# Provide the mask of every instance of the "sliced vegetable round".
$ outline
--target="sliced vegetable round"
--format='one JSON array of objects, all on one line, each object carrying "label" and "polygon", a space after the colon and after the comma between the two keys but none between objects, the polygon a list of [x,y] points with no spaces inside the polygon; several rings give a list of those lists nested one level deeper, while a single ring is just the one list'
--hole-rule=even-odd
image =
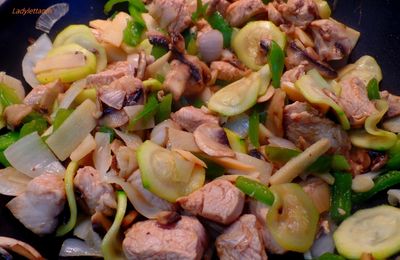
[{"label": "sliced vegetable round", "polygon": [[258,73],[254,73],[247,77],[243,78],[228,85],[217,92],[211,97],[208,104],[208,108],[223,115],[230,116],[237,115],[245,111],[250,108],[256,103],[261,83],[260,76]]},{"label": "sliced vegetable round", "polygon": [[[54,48],[50,51],[45,59],[51,63],[55,63],[58,57],[64,57],[67,55],[79,55],[83,55],[85,61],[84,65],[70,68],[60,68],[52,69],[41,71],[37,73],[37,78],[40,83],[45,84],[60,79],[63,83],[67,83],[75,81],[83,78],[88,75],[96,72],[96,56],[91,52],[77,44],[71,43]],[[50,68],[57,65],[50,64]]]},{"label": "sliced vegetable round", "polygon": [[232,43],[232,47],[238,57],[245,65],[253,70],[259,70],[263,65],[267,63],[267,59],[265,54],[260,51],[260,41],[266,39],[275,41],[283,50],[286,43],[286,37],[284,33],[276,26],[272,22],[268,21],[256,21],[249,23],[245,26],[237,33],[233,39]]},{"label": "sliced vegetable round", "polygon": [[360,259],[363,253],[368,252],[376,259],[384,259],[389,257],[400,251],[400,209],[391,206],[384,205],[376,207],[357,211],[357,212],[342,222],[342,223],[335,232],[333,236],[336,247],[339,253],[345,257],[351,259]]},{"label": "sliced vegetable round", "polygon": [[273,192],[275,200],[267,215],[267,224],[268,228],[276,242],[284,249],[297,252],[305,252],[309,250],[313,243],[317,229],[319,215],[317,210],[311,199],[299,185],[294,183],[288,183],[284,184],[274,185],[269,188]]},{"label": "sliced vegetable round", "polygon": [[204,168],[186,160],[176,152],[172,152],[156,144],[151,141],[147,140],[137,149],[137,158],[144,187],[159,197],[171,202],[175,202],[177,198],[187,195],[199,188],[203,186],[205,179],[205,172]]}]

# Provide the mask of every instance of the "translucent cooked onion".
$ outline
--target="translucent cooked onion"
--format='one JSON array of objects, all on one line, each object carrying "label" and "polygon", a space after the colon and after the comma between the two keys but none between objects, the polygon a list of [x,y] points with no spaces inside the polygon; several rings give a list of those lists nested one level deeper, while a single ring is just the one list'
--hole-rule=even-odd
[{"label": "translucent cooked onion", "polygon": [[110,135],[107,133],[97,132],[95,136],[96,148],[93,153],[93,161],[95,168],[101,173],[99,174],[104,174],[107,172],[111,165],[112,158],[111,154]]},{"label": "translucent cooked onion", "polygon": [[31,179],[31,178],[12,167],[8,167],[0,170],[0,194],[10,196],[17,196],[23,193],[26,189],[27,184],[28,184]]},{"label": "translucent cooked onion", "polygon": [[36,22],[35,28],[44,32],[49,33],[54,24],[61,18],[69,11],[69,4],[67,3],[57,3],[47,8],[43,14],[41,14]]},{"label": "translucent cooked onion", "polygon": [[63,243],[60,250],[59,255],[59,256],[64,257],[74,257],[85,256],[102,257],[102,255],[100,251],[89,246],[83,241],[78,239],[72,238],[67,238]]},{"label": "translucent cooked onion", "polygon": [[114,129],[116,134],[123,140],[126,145],[134,149],[137,149],[143,142],[141,138],[137,135],[130,133],[126,133],[116,129]]},{"label": "translucent cooked onion", "polygon": [[81,79],[83,80],[74,81],[76,82],[72,83],[68,90],[66,91],[64,96],[60,103],[59,108],[61,108],[65,109],[69,108],[72,103],[75,99],[81,92],[85,87],[86,85],[86,79]]},{"label": "translucent cooked onion", "polygon": [[52,47],[52,43],[48,35],[44,33],[37,39],[35,43],[28,47],[27,52],[23,59],[22,64],[22,70],[25,81],[33,88],[39,85],[39,83],[33,70],[38,60],[44,58],[49,51],[50,51]]},{"label": "translucent cooked onion", "polygon": [[12,166],[19,171],[33,178],[45,173],[49,173],[64,174],[65,169],[62,165],[49,149],[36,132],[28,135],[19,140],[4,151],[5,156]]}]

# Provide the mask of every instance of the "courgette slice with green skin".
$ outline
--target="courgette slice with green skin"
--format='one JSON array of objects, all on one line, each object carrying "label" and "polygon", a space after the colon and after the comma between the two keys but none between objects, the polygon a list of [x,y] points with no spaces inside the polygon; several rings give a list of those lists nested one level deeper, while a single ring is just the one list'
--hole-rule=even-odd
[{"label": "courgette slice with green skin", "polygon": [[107,65],[107,56],[104,47],[99,44],[93,34],[91,30],[88,26],[79,24],[80,25],[71,25],[67,27],[57,35],[56,39],[54,40],[53,47],[58,47],[67,44],[71,43],[75,43],[83,47],[96,55],[97,63],[97,72],[102,71]]},{"label": "courgette slice with green skin", "polygon": [[285,47],[286,41],[286,37],[284,33],[275,25],[269,21],[255,21],[249,23],[241,29],[239,31],[235,36],[232,41],[232,48],[238,56],[239,60],[243,62],[246,66],[255,71],[260,69],[263,65],[267,63],[267,59],[266,55],[260,52],[260,41],[267,39],[275,41],[283,50]]},{"label": "courgette slice with green skin", "polygon": [[224,130],[227,136],[229,144],[232,150],[237,152],[246,153],[247,153],[247,149],[245,140],[240,137],[237,133],[226,128],[224,128]]},{"label": "courgette slice with green skin", "polygon": [[88,75],[96,72],[96,57],[93,53],[89,51],[77,44],[71,43],[53,49],[48,53],[47,57],[54,57],[65,54],[70,53],[74,53],[81,52],[85,57],[86,62],[84,66],[80,66],[75,68],[61,69],[56,69],[39,73],[36,76],[38,80],[41,84],[45,84],[60,79],[64,83],[68,83],[84,78]]},{"label": "courgette slice with green skin", "polygon": [[184,168],[190,168],[184,163],[180,164],[178,158],[175,157],[176,154],[148,140],[147,140],[137,149],[137,158],[141,174],[143,185],[148,190],[161,198],[171,202],[175,202],[177,198],[187,195],[196,190],[204,185],[205,177],[205,171],[203,167],[196,165],[192,168],[191,172],[181,170]]},{"label": "courgette slice with green skin", "polygon": [[382,205],[377,207],[360,210],[342,222],[338,229],[334,232],[333,237],[338,252],[346,258],[351,259],[360,259],[363,253],[371,253],[374,259],[385,259],[395,254],[400,251],[400,209],[390,206]]},{"label": "courgette slice with green skin", "polygon": [[252,107],[256,103],[260,87],[261,87],[261,81],[259,73],[252,73],[251,75],[238,80],[232,83],[218,91],[211,97],[208,103],[208,108],[213,111],[217,112],[222,115],[228,116],[232,116],[237,115],[247,110]]}]

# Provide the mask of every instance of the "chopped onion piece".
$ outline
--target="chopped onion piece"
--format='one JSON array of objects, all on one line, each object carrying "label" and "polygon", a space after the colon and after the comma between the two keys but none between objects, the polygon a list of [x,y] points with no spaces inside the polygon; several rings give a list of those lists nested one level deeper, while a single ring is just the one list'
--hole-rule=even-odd
[{"label": "chopped onion piece", "polygon": [[35,260],[40,259],[44,259],[40,254],[40,253],[33,248],[33,247],[26,243],[22,241],[14,239],[9,237],[5,237],[1,236],[0,239],[0,248],[6,249],[7,250],[11,250],[16,253],[28,259],[33,259]]},{"label": "chopped onion piece", "polygon": [[391,189],[387,191],[388,197],[388,201],[390,205],[395,206],[399,205],[400,203],[400,189]]},{"label": "chopped onion piece", "polygon": [[114,129],[115,133],[123,140],[126,145],[136,150],[143,142],[141,138],[137,135],[130,133],[126,133],[116,129]]},{"label": "chopped onion piece", "polygon": [[74,81],[76,82],[72,83],[68,90],[65,92],[64,96],[61,101],[57,110],[56,110],[52,113],[51,118],[54,119],[58,111],[58,109],[68,109],[78,95],[79,95],[86,85],[86,79],[81,79],[83,80]]},{"label": "chopped onion piece", "polygon": [[50,148],[56,155],[62,161],[68,158],[71,154],[87,136],[96,126],[96,120],[94,117],[97,108],[95,104],[90,100],[85,100],[82,104],[75,109],[75,110],[51,136],[46,140],[46,142]]},{"label": "chopped onion piece", "polygon": [[110,138],[110,134],[101,132],[97,132],[95,136],[96,148],[93,153],[93,162],[95,167],[102,175],[106,173],[110,167],[111,165],[112,160],[111,151]]},{"label": "chopped onion piece", "polygon": [[48,35],[44,33],[37,39],[35,43],[28,47],[27,52],[23,59],[22,64],[22,70],[24,78],[29,85],[33,88],[40,84],[37,79],[33,69],[38,61],[45,57],[52,47],[52,43]]},{"label": "chopped onion piece", "polygon": [[44,32],[49,33],[54,24],[61,18],[69,11],[69,4],[67,3],[58,3],[49,7],[41,14],[36,22],[35,28]]},{"label": "chopped onion piece", "polygon": [[41,175],[45,173],[49,173],[62,174],[65,172],[65,168],[63,166],[52,153],[40,137],[36,131],[26,136],[19,140],[4,151],[5,156],[12,166],[19,171],[33,178]]},{"label": "chopped onion piece", "polygon": [[98,250],[100,253],[101,243],[102,241],[100,237],[93,229],[91,220],[88,218],[81,222],[74,228],[73,235],[85,241],[86,244],[92,248]]},{"label": "chopped onion piece", "polygon": [[[104,180],[109,183],[113,184],[117,184],[122,187],[128,198],[131,203],[134,207],[139,213],[147,218],[152,219],[156,219],[158,214],[166,209],[161,208],[157,205],[157,201],[153,201],[146,199],[146,196],[142,193],[130,183],[127,182],[121,178],[107,174],[104,176]],[[137,170],[131,175],[140,174]]]},{"label": "chopped onion piece", "polygon": [[74,257],[85,256],[102,257],[101,251],[91,247],[81,240],[72,238],[67,238],[63,243],[60,250],[59,255],[59,256],[64,257]]},{"label": "chopped onion piece", "polygon": [[71,153],[70,158],[73,161],[79,161],[91,152],[96,149],[96,143],[92,135],[90,134],[88,134],[79,146]]},{"label": "chopped onion piece", "polygon": [[31,178],[24,174],[18,171],[12,167],[8,167],[0,170],[0,194],[10,196],[17,196],[23,193],[26,189],[27,184],[30,182]]}]

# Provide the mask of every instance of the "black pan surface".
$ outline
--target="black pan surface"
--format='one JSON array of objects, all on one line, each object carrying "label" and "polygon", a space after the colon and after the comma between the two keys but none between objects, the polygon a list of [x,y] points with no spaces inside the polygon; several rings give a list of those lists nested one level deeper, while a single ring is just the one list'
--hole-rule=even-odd
[{"label": "black pan surface", "polygon": [[[333,7],[333,17],[343,23],[361,32],[361,37],[355,49],[349,57],[349,62],[353,62],[363,55],[368,54],[376,58],[383,71],[383,80],[381,84],[381,89],[386,89],[400,96],[400,18],[399,14],[400,6],[400,0],[330,0],[331,7]],[[21,63],[30,39],[35,39],[42,33],[35,29],[35,22],[39,15],[31,14],[22,15],[17,12],[22,9],[46,8],[55,3],[63,1],[37,0],[33,1],[25,0],[7,0],[0,8],[0,71],[5,71],[10,75],[22,79]],[[51,236],[41,238],[35,235],[18,222],[4,206],[11,199],[0,195],[0,236],[8,236],[23,240],[31,244],[36,248],[48,259],[57,259],[62,240]],[[70,10],[67,15],[54,26],[50,34],[53,40],[57,32],[69,24],[84,23],[97,18],[104,18],[103,7],[105,0],[68,0]],[[303,255],[286,255],[283,259],[301,259]],[[383,195],[376,199],[376,203],[386,200]],[[28,85],[24,82],[27,90],[29,91]]]}]

